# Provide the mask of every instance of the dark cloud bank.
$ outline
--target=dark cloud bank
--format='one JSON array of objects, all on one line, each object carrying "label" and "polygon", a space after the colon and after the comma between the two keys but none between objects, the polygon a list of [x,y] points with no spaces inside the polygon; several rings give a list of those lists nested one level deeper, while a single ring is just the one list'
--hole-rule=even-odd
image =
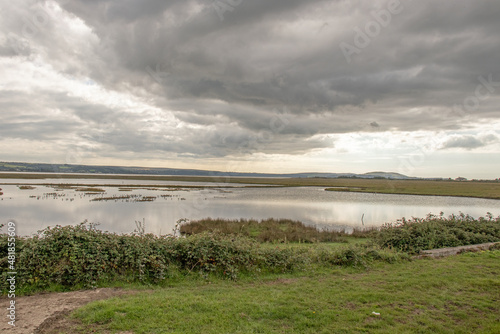
[{"label": "dark cloud bank", "polygon": [[[28,140],[63,140],[65,147],[81,147],[79,140],[95,146],[92,153],[103,156],[117,156],[121,151],[136,152],[138,157],[152,157],[162,152],[202,158],[261,153],[299,154],[336,145],[325,135],[357,132],[410,131],[457,131],[470,129],[475,123],[499,121],[498,100],[500,88],[500,1],[409,1],[229,0],[203,1],[127,0],[59,1],[60,10],[54,2],[34,1],[1,2],[6,19],[2,24],[1,58],[34,64],[40,58],[59,74],[146,101],[155,111],[132,112],[121,104],[101,105],[83,100],[64,90],[50,91],[35,86],[28,92],[1,87],[1,138],[21,137]],[[449,138],[441,149],[462,148],[473,150],[493,141],[468,136]],[[79,22],[91,30],[71,33],[64,29],[63,20]],[[60,110],[58,115],[43,110]],[[36,23],[34,29],[26,20]]]}]

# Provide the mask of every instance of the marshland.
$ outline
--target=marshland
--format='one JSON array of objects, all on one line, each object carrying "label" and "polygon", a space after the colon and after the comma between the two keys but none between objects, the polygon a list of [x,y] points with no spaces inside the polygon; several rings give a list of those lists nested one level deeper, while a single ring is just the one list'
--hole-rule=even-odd
[{"label": "marshland", "polygon": [[179,177],[132,175],[98,175],[0,173],[0,185],[4,194],[0,197],[0,218],[5,220],[15,218],[19,221],[18,234],[27,235],[47,226],[75,224],[85,220],[100,224],[100,228],[114,232],[127,233],[133,220],[146,220],[148,232],[156,234],[169,234],[179,219],[187,218],[193,220],[206,218],[249,219],[283,218],[301,221],[308,225],[324,229],[351,231],[355,228],[376,227],[403,217],[421,217],[442,212],[446,215],[466,213],[476,218],[489,212],[499,215],[500,182],[472,182],[408,180],[292,178],[257,178]]}]

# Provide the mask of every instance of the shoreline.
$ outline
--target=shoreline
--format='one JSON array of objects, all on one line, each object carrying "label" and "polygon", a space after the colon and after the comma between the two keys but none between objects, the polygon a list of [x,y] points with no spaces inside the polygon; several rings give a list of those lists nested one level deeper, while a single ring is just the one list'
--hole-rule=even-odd
[{"label": "shoreline", "polygon": [[[325,191],[350,192],[402,195],[463,197],[500,200],[500,182],[492,181],[467,181],[463,182],[442,180],[404,180],[382,179],[334,178],[281,178],[210,176],[178,176],[156,175],[122,174],[105,174],[43,173],[22,173],[0,172],[0,184],[15,184],[2,182],[12,179],[40,180],[49,179],[77,179],[154,181],[187,182],[198,182],[213,183],[215,187],[231,187],[235,184],[245,184],[247,188],[256,187],[268,188],[279,187],[325,187]],[[193,186],[185,185],[186,188],[206,188],[211,186]],[[40,182],[39,185],[57,185],[49,182]],[[25,185],[19,182],[15,185]],[[124,183],[120,186],[130,186]],[[101,184],[95,184],[99,186],[106,186]],[[155,185],[165,187],[168,185]]]}]

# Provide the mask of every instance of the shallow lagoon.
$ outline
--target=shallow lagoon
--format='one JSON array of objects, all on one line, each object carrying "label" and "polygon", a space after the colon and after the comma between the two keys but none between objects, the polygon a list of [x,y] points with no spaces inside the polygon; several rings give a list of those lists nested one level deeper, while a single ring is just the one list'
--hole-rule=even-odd
[{"label": "shallow lagoon", "polygon": [[[244,218],[290,218],[321,227],[350,230],[355,227],[379,226],[387,222],[393,222],[402,217],[424,217],[429,213],[438,214],[442,211],[447,215],[463,212],[479,218],[489,212],[496,216],[500,214],[500,201],[474,198],[378,194],[347,192],[329,192],[323,187],[247,187],[241,184],[222,184],[191,182],[128,180],[59,179],[30,180],[0,179],[0,186],[4,195],[0,196],[0,222],[5,223],[11,219],[17,221],[18,235],[28,235],[48,226],[75,224],[86,220],[100,224],[99,229],[120,233],[132,232],[135,228],[135,221],[145,219],[147,232],[158,234],[171,233],[176,221],[181,218],[198,219],[207,217],[235,219]],[[94,188],[101,191],[90,191],[88,186],[70,186],[74,184],[103,185]],[[34,189],[21,190],[17,184],[32,184]]]}]

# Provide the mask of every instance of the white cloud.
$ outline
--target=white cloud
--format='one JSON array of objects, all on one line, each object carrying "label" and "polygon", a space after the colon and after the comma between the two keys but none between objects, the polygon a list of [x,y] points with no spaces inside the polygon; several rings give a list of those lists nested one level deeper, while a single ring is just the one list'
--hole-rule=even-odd
[{"label": "white cloud", "polygon": [[499,138],[494,134],[489,134],[482,134],[474,136],[475,135],[454,135],[443,144],[442,149],[452,149],[456,148],[460,149],[471,150],[484,147],[493,144],[499,144]]}]

